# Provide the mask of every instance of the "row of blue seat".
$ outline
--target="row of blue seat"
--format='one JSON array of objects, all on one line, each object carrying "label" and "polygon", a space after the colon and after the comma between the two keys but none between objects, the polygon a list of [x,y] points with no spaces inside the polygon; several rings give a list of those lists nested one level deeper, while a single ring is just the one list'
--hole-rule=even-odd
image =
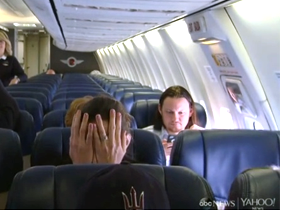
[{"label": "row of blue seat", "polygon": [[[280,165],[280,137],[279,132],[267,131],[227,130],[209,130],[205,131],[184,131],[179,134],[172,150],[171,161],[171,166],[185,166],[194,171],[200,176],[206,179],[214,193],[214,198],[219,201],[223,201],[227,200],[228,193],[232,182],[236,176],[244,170],[249,168],[270,165]],[[35,139],[31,157],[31,166],[48,165],[57,165],[70,163],[68,154],[69,144],[70,128],[48,128],[40,132]],[[151,92],[144,92],[141,94],[133,92],[127,93],[119,88],[121,85],[123,90],[132,85],[118,79],[113,81],[112,77],[108,78],[104,75],[99,77],[91,78],[105,90],[110,91],[113,95],[120,92],[124,96],[129,94],[132,100],[125,101],[124,105],[131,104],[131,108],[127,109],[131,114],[135,112],[137,117],[136,118],[140,125],[153,122],[149,118],[142,119],[142,116],[154,116],[148,113],[156,112],[158,104],[158,99],[152,100],[151,97],[145,96],[146,100],[138,100],[135,103],[134,99],[144,99],[135,95],[146,95]],[[165,166],[165,158],[164,151],[159,138],[154,134],[150,132],[138,129],[133,129],[132,132],[134,139],[134,153],[137,162]],[[60,82],[58,87],[55,92],[56,93],[59,87],[65,88],[68,90],[76,84],[75,82],[77,75],[65,76],[71,79],[67,84]],[[200,107],[196,103],[198,113],[202,113],[200,118],[202,123],[206,124],[206,115],[202,106]],[[15,138],[14,143],[20,141],[14,133],[9,136],[6,132],[7,138]],[[12,169],[12,174],[19,170],[20,165],[15,164],[16,168]],[[243,155],[247,151],[251,151],[251,155]],[[2,166],[11,169],[8,163]],[[7,172],[4,175],[7,181]],[[50,205],[56,205],[55,203]]]},{"label": "row of blue seat", "polygon": [[[10,94],[14,97],[22,111],[22,117],[21,121],[26,123],[21,126],[22,130],[18,132],[21,142],[23,150],[23,155],[31,154],[31,147],[37,133],[47,126],[51,126],[47,122],[54,122],[56,119],[46,120],[51,116],[56,116],[50,113],[51,109],[55,110],[60,108],[67,109],[72,101],[76,98],[85,96],[86,95],[90,95],[94,96],[100,93],[108,94],[91,76],[84,74],[64,74],[62,78],[58,75],[51,75],[41,74],[28,79],[27,83],[22,83],[7,87]],[[142,92],[144,98],[159,98],[161,91],[150,90],[153,92]],[[132,107],[132,102],[137,99],[133,94],[129,98],[125,96],[125,99],[130,99],[125,103]],[[64,125],[63,120],[65,114],[63,110],[62,118],[58,125]],[[125,85],[130,83],[134,85],[132,82],[124,80],[121,85]],[[135,127],[134,117],[132,127]],[[45,119],[43,119],[46,114],[49,114]],[[138,95],[137,91],[134,95]],[[144,88],[149,90],[149,87]],[[31,119],[30,113],[33,118]],[[134,89],[130,91],[135,91]],[[142,87],[138,84],[139,87]]]},{"label": "row of blue seat", "polygon": [[[170,164],[178,166],[186,166],[207,180],[212,188],[216,199],[223,201],[227,198],[231,183],[238,174],[247,169],[254,167],[260,167],[273,165],[280,166],[280,140],[278,131],[238,130],[206,130],[200,131],[186,130],[178,134],[170,158]],[[68,164],[69,156],[69,146],[70,128],[47,128],[40,133],[36,138],[31,158],[31,166],[46,165],[55,165]],[[162,144],[158,136],[151,132],[140,129],[133,129],[132,133],[134,141],[133,145],[133,149],[136,161],[140,163],[160,165],[165,165],[165,156]],[[7,164],[12,165],[10,160]],[[16,138],[14,135],[9,137]]]},{"label": "row of blue seat", "polygon": [[16,101],[21,111],[21,115],[19,125],[19,130],[16,130],[20,138],[23,156],[31,154],[31,150],[37,132],[38,132],[42,129],[43,117],[47,112],[49,112],[52,101],[54,101],[56,96],[62,96],[68,94],[63,92],[68,88],[70,89],[71,82],[77,76],[78,81],[80,81],[87,86],[87,85],[94,86],[100,90],[103,90],[100,86],[89,77],[85,74],[65,75],[62,77],[59,75],[51,75],[41,74],[36,76],[29,78],[26,83],[21,83],[16,85],[8,86],[7,89],[10,94]]},{"label": "row of blue seat", "polygon": [[[232,209],[280,209],[280,172],[267,168],[253,168],[242,173],[234,180],[229,196],[229,202],[223,205],[215,200],[212,194],[211,188],[206,180],[195,173],[184,167],[179,167],[175,166],[169,167],[165,167],[153,165],[134,165],[135,170],[139,170],[149,174],[157,180],[165,191],[170,205],[170,209],[213,209],[211,210],[223,209],[227,210]],[[6,209],[76,209],[78,200],[82,187],[89,178],[100,171],[110,167],[114,170],[117,166],[108,165],[72,165],[57,167],[49,166],[32,168],[24,172],[19,173],[15,178],[10,192],[9,193]],[[117,188],[110,188],[110,191],[103,191],[103,195],[114,198],[108,194],[121,195]],[[104,181],[103,186],[110,186],[113,181],[120,178],[113,175],[110,180]],[[96,204],[104,202],[104,197],[92,196],[95,200]],[[147,195],[145,191],[145,201],[149,203],[148,199],[153,196],[158,198],[159,194]],[[123,181],[128,183],[132,181],[130,176],[124,176]],[[114,199],[108,202],[117,202]],[[136,205],[141,201],[137,200]]]},{"label": "row of blue seat", "polygon": [[[158,107],[159,101],[158,99],[151,99],[147,100],[138,100],[134,102],[131,110],[130,114],[133,118],[132,119],[132,128],[143,128],[153,124],[155,117],[156,112],[158,111]],[[65,104],[69,104],[75,99],[67,99],[58,101],[61,109],[57,109],[48,113],[43,117],[42,124],[42,130],[49,127],[65,127],[65,116],[69,105],[63,105]],[[199,120],[198,124],[202,127],[206,127],[206,122],[207,120],[205,111],[203,107],[199,103],[195,103],[195,107],[197,115]]]}]

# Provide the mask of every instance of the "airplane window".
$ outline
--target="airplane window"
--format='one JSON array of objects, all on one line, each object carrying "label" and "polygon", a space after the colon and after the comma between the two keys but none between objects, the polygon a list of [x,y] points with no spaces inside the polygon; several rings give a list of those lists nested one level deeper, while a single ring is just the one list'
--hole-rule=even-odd
[{"label": "airplane window", "polygon": [[248,95],[247,94],[245,90],[240,90],[243,88],[241,82],[237,80],[235,81],[226,81],[225,83],[226,89],[228,93],[231,100],[234,104],[239,113],[244,114],[242,115],[249,116],[255,118],[257,116],[253,108]]}]

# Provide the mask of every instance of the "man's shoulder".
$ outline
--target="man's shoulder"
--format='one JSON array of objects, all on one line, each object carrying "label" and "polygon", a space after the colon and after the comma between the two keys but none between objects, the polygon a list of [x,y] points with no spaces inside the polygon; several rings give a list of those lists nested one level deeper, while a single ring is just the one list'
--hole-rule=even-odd
[{"label": "man's shoulder", "polygon": [[148,126],[141,129],[151,131],[153,132],[154,130],[153,125]]}]

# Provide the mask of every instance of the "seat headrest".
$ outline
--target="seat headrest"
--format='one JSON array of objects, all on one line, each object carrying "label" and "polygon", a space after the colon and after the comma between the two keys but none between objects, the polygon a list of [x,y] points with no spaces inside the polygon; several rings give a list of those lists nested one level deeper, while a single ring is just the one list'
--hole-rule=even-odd
[{"label": "seat headrest", "polygon": [[33,87],[23,87],[19,86],[21,87],[17,86],[8,86],[7,89],[9,91],[26,91],[37,92],[42,93],[46,96],[49,97],[51,95],[51,91],[45,87],[38,87],[37,89]]},{"label": "seat headrest", "polygon": [[38,100],[42,104],[44,113],[46,113],[49,107],[49,102],[47,96],[42,93],[38,92],[26,91],[9,91],[10,95],[12,95],[14,97],[18,97],[33,98]]},{"label": "seat headrest", "polygon": [[205,178],[206,178],[212,187],[214,193],[217,200],[225,201],[228,196],[231,184],[238,174],[247,169],[255,167],[262,167],[272,165],[280,165],[280,140],[276,131],[256,130],[224,130],[185,130],[179,133],[177,136],[173,146],[170,159],[171,161],[171,165],[177,165],[186,166]]},{"label": "seat headrest", "polygon": [[[140,168],[129,164],[128,165],[118,164],[103,169],[99,171],[88,180],[81,189],[77,205],[77,209],[143,209],[170,209],[170,206],[167,194],[162,183],[159,182],[156,178],[146,171],[144,171]],[[132,202],[132,197],[137,203]]]},{"label": "seat headrest", "polygon": [[134,157],[136,161],[136,162],[141,163],[153,164],[162,165],[166,165],[166,159],[162,143],[158,135],[152,132],[146,130],[138,129],[132,129],[131,131],[133,139],[133,143]]},{"label": "seat headrest", "polygon": [[61,109],[62,110],[67,110],[74,99],[75,98],[70,98],[66,99],[59,99],[52,101],[50,108],[50,111]]},{"label": "seat headrest", "polygon": [[132,107],[135,101],[139,100],[150,99],[159,99],[162,93],[160,92],[146,92],[146,90],[143,92],[129,92],[125,93],[125,94],[120,100],[121,102],[124,106],[127,111],[128,112],[130,113]]},{"label": "seat headrest", "polygon": [[58,110],[53,110],[44,115],[42,125],[42,130],[49,127],[65,127],[65,118],[67,110],[57,109]]},{"label": "seat headrest", "polygon": [[198,121],[197,120],[197,125],[201,126],[201,127],[205,128],[207,123],[207,115],[205,110],[204,107],[200,104],[196,102],[194,104],[195,108]]},{"label": "seat headrest", "polygon": [[[45,129],[38,134],[35,139],[33,150],[31,156],[31,166],[40,165],[55,165],[70,164],[71,160],[69,156],[69,141],[71,129],[67,127],[63,128],[59,127],[51,127]],[[166,165],[166,159],[161,141],[157,135],[149,131],[144,130],[140,129],[132,129],[133,145],[133,154],[134,158],[137,163],[144,163],[149,164]],[[128,153],[129,151],[131,154],[131,150],[128,149]]]},{"label": "seat headrest", "polygon": [[19,109],[28,111],[33,117],[36,131],[37,132],[41,130],[41,125],[43,121],[43,115],[44,115],[43,111],[43,107],[41,103],[36,99],[32,98],[28,98],[14,97],[14,98],[18,105]]},{"label": "seat headrest", "polygon": [[129,116],[131,120],[130,124],[130,128],[135,129],[137,129],[137,124],[135,118],[131,115],[129,115]]},{"label": "seat headrest", "polygon": [[[148,126],[154,124],[154,120],[158,109],[159,100],[157,99],[146,99],[142,100],[138,100],[133,103],[130,113],[135,118],[137,125],[138,128],[143,128]],[[198,120],[197,124],[202,127],[205,127],[207,122],[207,118],[206,113],[204,107],[200,104],[198,103],[194,103]]]},{"label": "seat headrest", "polygon": [[[109,179],[102,179],[104,187],[92,190],[100,191],[93,198],[96,203],[109,202],[113,200],[108,200],[104,195],[111,196],[115,194],[119,198],[115,198],[123,205],[123,194],[119,191],[122,184],[129,186],[129,191],[132,186],[141,182],[143,177],[134,179],[129,175],[120,177],[120,173],[110,173],[116,168],[123,168],[124,171],[128,165],[94,164],[88,165],[69,165],[56,167],[52,166],[47,166],[33,167],[21,172],[16,175],[8,195],[6,209],[25,209],[29,208],[48,209],[76,209],[78,200],[88,180],[103,173],[109,175]],[[166,167],[154,165],[135,164],[130,166],[133,169],[140,173],[144,174],[157,181],[160,187],[157,191],[154,185],[153,189],[156,193],[163,192],[167,193],[163,196],[168,197],[169,203],[171,209],[200,209],[200,201],[205,198],[213,200],[213,195],[210,187],[204,179],[185,167]],[[160,196],[160,194],[149,195],[146,191],[153,183],[145,181],[141,185],[141,187],[148,185],[144,192],[145,209],[147,204],[152,197],[151,203],[157,200],[154,198]],[[128,198],[131,204],[130,194],[128,190],[122,187],[123,192]],[[139,199],[141,189],[136,186],[137,195]],[[121,178],[125,181],[121,183],[115,182]],[[95,179],[93,184],[95,185],[97,180]],[[102,191],[105,191],[103,196]],[[140,203],[138,198],[137,202]]]},{"label": "seat headrest", "polygon": [[[65,122],[65,118],[67,110],[57,109],[55,110],[53,110],[44,115],[42,123],[42,130],[49,127],[66,127]],[[130,115],[131,121],[131,128],[137,128],[136,122],[133,116]]]},{"label": "seat headrest", "polygon": [[142,85],[140,84],[136,84],[133,82],[127,83],[129,82],[123,83],[119,83],[119,84],[114,82],[114,84],[110,84],[112,85],[108,88],[107,92],[112,95],[113,95],[114,92],[120,87],[142,87]]},{"label": "seat headrest", "polygon": [[33,143],[36,135],[36,130],[35,128],[33,116],[27,111],[25,110],[20,110],[20,115],[19,119],[17,123],[17,127],[15,130],[19,136],[20,138],[23,155],[24,156],[30,154],[31,154],[32,148]]},{"label": "seat headrest", "polygon": [[56,93],[53,98],[53,101],[56,100],[60,99],[75,98],[73,99],[83,97],[89,95],[93,96],[93,97],[97,95],[97,94],[104,93],[104,91],[100,89],[101,90],[97,90],[91,91],[91,90],[80,92],[82,91],[74,92],[69,92],[71,91]]},{"label": "seat headrest", "polygon": [[[236,205],[229,205],[224,209],[280,209],[280,170],[274,169],[270,167],[265,167],[261,168],[253,168],[245,171],[238,175],[232,184],[231,187],[228,200]],[[237,207],[237,202],[239,204]]]},{"label": "seat headrest", "polygon": [[138,128],[143,128],[148,126],[154,124],[154,121],[156,113],[158,110],[159,99],[149,99],[147,100],[139,100],[135,102],[134,103],[131,110],[130,114],[135,117],[136,123]]},{"label": "seat headrest", "polygon": [[9,129],[0,128],[0,193],[8,191],[12,183],[14,176],[23,169],[23,161],[22,156],[21,145],[19,137],[17,133]]},{"label": "seat headrest", "polygon": [[129,86],[131,87],[126,87],[118,88],[115,92],[114,90],[113,96],[115,99],[119,101],[123,96],[126,92],[136,92],[149,91],[149,92],[153,91],[152,88],[148,87],[141,87],[143,86],[137,87],[133,87]]},{"label": "seat headrest", "polygon": [[90,92],[88,93],[95,92],[103,92],[103,89],[100,87],[95,86],[97,87],[78,87],[72,86],[74,87],[62,87],[58,89],[55,95],[60,94],[66,95],[65,94],[65,93],[70,92]]}]

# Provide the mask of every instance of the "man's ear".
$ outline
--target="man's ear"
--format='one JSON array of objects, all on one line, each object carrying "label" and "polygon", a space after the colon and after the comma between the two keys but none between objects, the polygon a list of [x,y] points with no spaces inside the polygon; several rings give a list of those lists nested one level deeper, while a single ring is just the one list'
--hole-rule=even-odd
[{"label": "man's ear", "polygon": [[126,136],[126,149],[128,147],[131,141],[132,137],[131,133],[127,133]]},{"label": "man's ear", "polygon": [[162,114],[162,112],[160,104],[158,104],[158,110],[160,114],[161,116]]},{"label": "man's ear", "polygon": [[189,112],[190,116],[192,116],[193,112],[193,108],[190,108],[190,114]]}]

